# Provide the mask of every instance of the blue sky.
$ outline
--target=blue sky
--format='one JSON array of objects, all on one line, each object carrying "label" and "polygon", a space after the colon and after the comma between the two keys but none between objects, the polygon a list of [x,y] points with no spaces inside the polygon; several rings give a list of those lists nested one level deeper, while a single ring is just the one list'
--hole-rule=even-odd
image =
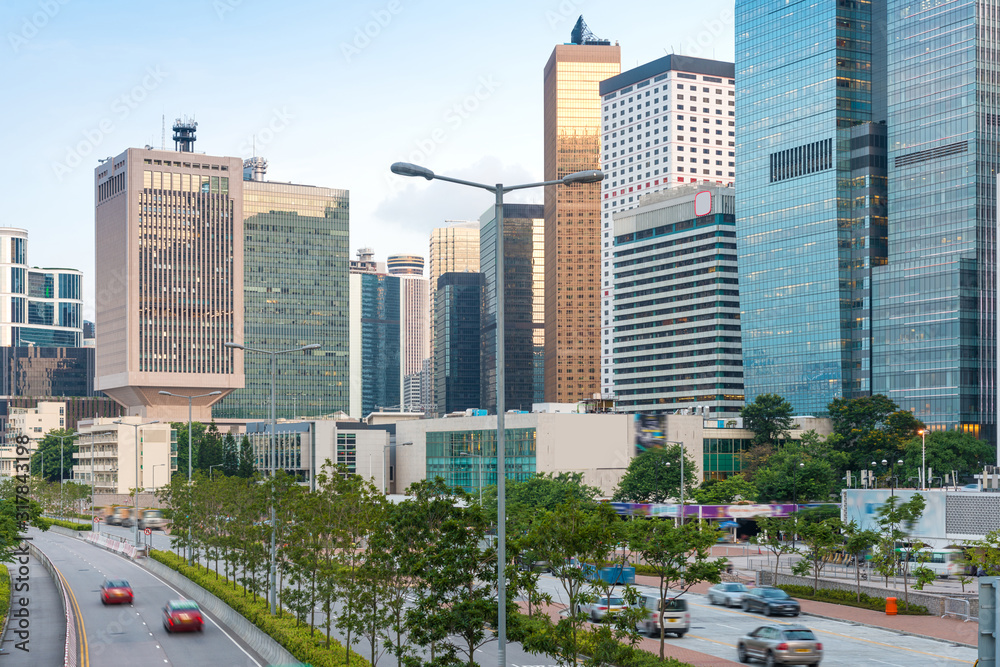
[{"label": "blue sky", "polygon": [[[624,71],[672,52],[724,60],[734,59],[733,0],[703,0],[699,3],[577,0],[490,3],[407,0],[344,2],[266,2],[262,0],[182,0],[169,3],[126,3],[97,0],[6,0],[0,4],[0,87],[3,97],[3,159],[0,166],[5,204],[0,226],[28,228],[30,264],[79,268],[85,272],[86,318],[93,319],[93,170],[100,158],[118,154],[127,147],[161,144],[161,118],[166,115],[168,148],[173,118],[192,115],[199,123],[196,151],[249,158],[253,145],[269,162],[268,179],[348,189],[351,201],[351,247],[373,246],[378,258],[401,252],[426,255],[429,231],[446,220],[476,219],[492,202],[490,193],[448,184],[391,176],[388,167],[397,160],[418,162],[442,174],[491,183],[536,181],[542,178],[542,69],[555,44],[567,42],[574,22],[581,13],[596,36],[621,44]],[[541,191],[525,191],[517,201],[541,202]]]}]

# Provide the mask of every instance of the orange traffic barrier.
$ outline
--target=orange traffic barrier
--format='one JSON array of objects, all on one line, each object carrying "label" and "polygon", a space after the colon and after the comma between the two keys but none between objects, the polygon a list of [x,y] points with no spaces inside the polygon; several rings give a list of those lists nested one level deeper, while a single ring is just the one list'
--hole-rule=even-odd
[{"label": "orange traffic barrier", "polygon": [[897,598],[893,597],[887,597],[885,610],[886,615],[897,615]]}]

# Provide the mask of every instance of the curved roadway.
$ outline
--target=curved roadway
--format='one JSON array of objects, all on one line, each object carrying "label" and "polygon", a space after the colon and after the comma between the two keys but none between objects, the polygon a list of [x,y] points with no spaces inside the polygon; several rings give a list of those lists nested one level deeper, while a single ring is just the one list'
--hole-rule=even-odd
[{"label": "curved roadway", "polygon": [[[130,667],[161,664],[184,666],[210,665],[214,667],[264,667],[268,663],[210,614],[202,612],[206,620],[204,631],[171,635],[162,626],[162,608],[168,600],[185,597],[177,590],[130,560],[81,540],[48,532],[31,530],[34,544],[50,558],[72,591],[73,604],[78,608],[79,629],[83,631],[81,667]],[[105,577],[127,579],[134,589],[134,605],[104,606],[99,598],[99,588]]]}]

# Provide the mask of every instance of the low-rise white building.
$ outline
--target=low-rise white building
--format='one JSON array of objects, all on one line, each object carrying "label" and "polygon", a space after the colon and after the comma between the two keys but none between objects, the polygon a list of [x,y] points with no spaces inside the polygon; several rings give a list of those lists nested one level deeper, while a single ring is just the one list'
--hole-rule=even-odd
[{"label": "low-rise white building", "polygon": [[96,493],[128,494],[133,487],[154,490],[170,483],[171,473],[177,469],[177,450],[176,433],[169,423],[158,423],[135,427],[145,421],[139,417],[121,417],[121,424],[110,418],[79,421],[78,451],[74,453],[73,480],[83,484],[93,484]]},{"label": "low-rise white building", "polygon": [[[35,408],[17,407],[9,408],[7,439],[9,445],[0,447],[0,476],[11,476],[15,475],[16,450],[13,440],[21,435],[30,439],[26,446],[33,452],[37,449],[38,444],[50,431],[64,429],[66,422],[66,403],[58,401],[39,401]],[[71,442],[68,437],[65,442]]]}]

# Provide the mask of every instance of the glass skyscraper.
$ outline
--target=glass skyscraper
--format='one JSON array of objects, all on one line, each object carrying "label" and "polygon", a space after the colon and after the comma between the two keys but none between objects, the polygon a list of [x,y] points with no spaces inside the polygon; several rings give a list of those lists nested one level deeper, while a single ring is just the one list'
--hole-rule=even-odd
[{"label": "glass skyscraper", "polygon": [[362,273],[355,276],[360,282],[361,301],[360,305],[361,327],[361,415],[366,416],[377,410],[401,410],[401,393],[400,278],[396,276]]},{"label": "glass skyscraper", "polygon": [[442,274],[437,283],[435,295],[435,338],[434,361],[435,395],[439,415],[480,407],[480,313],[483,284],[483,274],[470,272],[451,272]]},{"label": "glass skyscraper", "polygon": [[989,102],[997,97],[997,76],[988,56],[996,51],[998,3],[971,0],[921,4],[892,0],[790,4],[776,0],[737,0],[737,211],[746,400],[768,391],[785,396],[799,414],[824,414],[831,399],[883,393],[933,428],[959,428],[973,432],[995,422],[995,247],[997,123]]},{"label": "glass skyscraper", "polygon": [[[282,355],[277,360],[277,416],[319,415],[348,410],[349,388],[348,318],[349,314],[348,259],[349,238],[349,193],[345,190],[252,180],[243,181],[245,346],[267,350],[284,350],[318,342],[322,347],[311,352]],[[270,361],[266,354],[245,353],[246,388],[236,390],[213,407],[213,415],[225,418],[267,419],[270,415]]]},{"label": "glass skyscraper", "polygon": [[[505,364],[505,406],[511,410],[531,410],[532,404],[544,402],[544,206],[529,204],[504,204]],[[495,280],[497,228],[494,205],[480,217],[480,266],[485,284],[482,304],[481,363],[481,408],[496,413],[496,284]]]}]

